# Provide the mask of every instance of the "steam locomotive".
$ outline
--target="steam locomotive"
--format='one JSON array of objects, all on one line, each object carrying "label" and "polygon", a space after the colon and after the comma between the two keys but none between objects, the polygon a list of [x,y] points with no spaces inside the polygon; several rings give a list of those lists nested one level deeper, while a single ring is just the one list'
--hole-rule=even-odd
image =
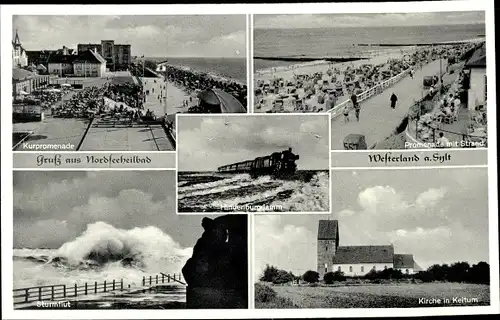
[{"label": "steam locomotive", "polygon": [[279,152],[275,152],[270,155],[262,157],[258,157],[254,159],[222,166],[218,168],[218,172],[223,173],[249,173],[252,177],[256,177],[260,175],[270,175],[277,177],[291,176],[296,172],[297,166],[295,161],[299,159],[299,155],[292,153],[292,148],[288,148],[290,149]]}]

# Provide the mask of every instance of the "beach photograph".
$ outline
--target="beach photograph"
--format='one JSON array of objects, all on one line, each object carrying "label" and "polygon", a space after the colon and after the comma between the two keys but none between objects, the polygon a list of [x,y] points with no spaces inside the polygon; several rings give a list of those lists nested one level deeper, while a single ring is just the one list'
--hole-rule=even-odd
[{"label": "beach photograph", "polygon": [[247,100],[246,15],[239,15],[14,15],[12,27],[12,64],[13,138],[12,151],[176,151],[175,126],[175,115],[179,113],[247,113]]},{"label": "beach photograph", "polygon": [[175,212],[175,171],[166,171],[15,171],[13,175],[14,212],[13,217],[13,300],[15,309],[173,309],[248,308],[248,272],[247,215],[178,216]]},{"label": "beach photograph", "polygon": [[178,171],[177,194],[177,213],[214,212],[330,212],[329,195],[330,182],[329,175],[330,158],[329,139],[329,119],[327,115],[265,115],[249,114],[226,116],[222,115],[178,116],[178,132],[179,140],[177,166]]},{"label": "beach photograph", "polygon": [[484,11],[465,11],[461,12],[432,12],[341,14],[263,15],[254,15],[254,112],[270,113],[327,112],[331,117],[332,150],[458,148],[487,148],[486,28]]},{"label": "beach photograph", "polygon": [[484,168],[427,169],[419,170],[360,170],[332,171],[332,212],[328,215],[255,215],[255,259],[254,263],[255,305],[256,309],[321,308],[410,308],[433,307],[490,306],[490,278],[488,200],[488,169]]}]

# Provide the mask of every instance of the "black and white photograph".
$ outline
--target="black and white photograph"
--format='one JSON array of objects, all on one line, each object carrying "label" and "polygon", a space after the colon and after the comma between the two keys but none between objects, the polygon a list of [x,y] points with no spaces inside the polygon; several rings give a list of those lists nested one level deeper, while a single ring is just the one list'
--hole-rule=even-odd
[{"label": "black and white photograph", "polygon": [[179,141],[177,165],[178,173],[177,213],[207,212],[330,212],[329,192],[330,185],[329,172],[330,160],[329,137],[329,118],[325,115],[264,115],[249,114],[226,116],[177,116]]},{"label": "black and white photograph", "polygon": [[272,15],[254,15],[254,111],[271,113],[292,112],[327,112],[332,117],[331,132],[332,150],[459,148],[487,148],[486,24],[484,11],[465,11],[461,12],[420,12],[398,13]]},{"label": "black and white photograph", "polygon": [[479,306],[490,305],[489,227],[488,220],[488,169],[484,168],[470,168],[409,170],[362,170],[332,171],[332,213],[328,215],[255,215],[255,260],[254,264],[255,288],[255,308],[401,308]]},{"label": "black and white photograph", "polygon": [[12,62],[13,140],[12,147],[13,151],[176,151],[175,113],[247,113],[247,84],[246,15],[174,15],[170,16],[150,15],[14,15],[13,19]]},{"label": "black and white photograph", "polygon": [[248,308],[248,266],[247,215],[178,216],[175,212],[175,171],[14,171],[13,256],[13,297],[15,309],[175,309]]}]

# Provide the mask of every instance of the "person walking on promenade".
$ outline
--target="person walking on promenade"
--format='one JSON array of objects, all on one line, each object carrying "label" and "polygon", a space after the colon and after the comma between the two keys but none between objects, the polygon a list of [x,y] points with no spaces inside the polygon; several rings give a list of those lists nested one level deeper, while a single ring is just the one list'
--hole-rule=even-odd
[{"label": "person walking on promenade", "polygon": [[391,104],[391,108],[394,109],[395,109],[397,100],[399,99],[397,97],[393,92],[390,98]]},{"label": "person walking on promenade", "polygon": [[346,104],[343,109],[344,120],[344,124],[348,122],[349,122],[349,106]]}]

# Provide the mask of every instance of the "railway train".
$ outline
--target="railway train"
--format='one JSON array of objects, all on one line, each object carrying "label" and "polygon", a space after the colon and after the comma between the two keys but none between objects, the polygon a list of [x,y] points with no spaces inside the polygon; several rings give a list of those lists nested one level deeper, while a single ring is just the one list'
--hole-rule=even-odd
[{"label": "railway train", "polygon": [[275,152],[270,155],[259,157],[254,159],[231,164],[219,167],[217,172],[224,173],[249,173],[253,178],[261,175],[271,175],[275,177],[292,176],[296,171],[298,165],[294,162],[299,159],[299,155],[292,153],[292,148],[288,148],[290,149],[279,152]]}]

